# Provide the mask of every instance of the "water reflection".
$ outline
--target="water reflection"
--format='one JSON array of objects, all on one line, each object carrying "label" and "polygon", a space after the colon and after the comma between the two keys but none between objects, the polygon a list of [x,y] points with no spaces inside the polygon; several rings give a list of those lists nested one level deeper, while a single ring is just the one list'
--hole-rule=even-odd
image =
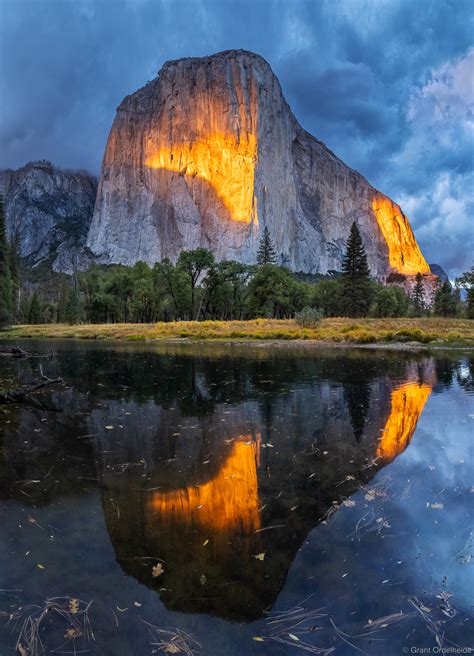
[{"label": "water reflection", "polygon": [[[252,357],[215,351],[208,355],[169,349],[162,352],[91,347],[75,351],[58,344],[58,359],[50,365],[51,374],[60,373],[72,386],[65,392],[44,393],[50,412],[20,406],[4,416],[1,496],[37,505],[50,503],[52,499],[98,487],[110,541],[122,570],[156,592],[169,609],[214,615],[231,619],[256,619],[273,603],[284,585],[289,569],[308,532],[326,517],[329,511],[351,495],[407,448],[432,390],[456,376],[469,386],[470,364],[454,365],[446,360],[442,366],[431,358],[382,354],[326,354],[310,357],[296,353],[273,356],[263,351]],[[156,562],[163,563],[163,573],[154,577]],[[25,485],[32,480],[41,481],[41,485]],[[21,376],[34,375],[26,369]]]}]

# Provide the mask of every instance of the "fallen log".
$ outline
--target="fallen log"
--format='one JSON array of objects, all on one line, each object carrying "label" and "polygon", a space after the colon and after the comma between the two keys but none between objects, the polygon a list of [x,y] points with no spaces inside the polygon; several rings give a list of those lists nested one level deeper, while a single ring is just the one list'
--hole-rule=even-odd
[{"label": "fallen log", "polygon": [[31,354],[19,347],[15,346],[11,347],[2,345],[0,348],[0,356],[8,356],[18,358],[25,358],[30,357]]}]

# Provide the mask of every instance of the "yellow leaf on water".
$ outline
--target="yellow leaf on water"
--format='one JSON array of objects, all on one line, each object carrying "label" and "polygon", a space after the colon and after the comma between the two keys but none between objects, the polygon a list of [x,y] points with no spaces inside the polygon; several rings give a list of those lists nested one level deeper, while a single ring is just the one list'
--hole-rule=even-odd
[{"label": "yellow leaf on water", "polygon": [[181,652],[180,646],[179,648],[175,643],[169,642],[163,649],[164,653],[176,654]]},{"label": "yellow leaf on water", "polygon": [[262,637],[258,636],[254,636],[253,639],[255,641],[263,642],[265,640]]},{"label": "yellow leaf on water", "polygon": [[206,539],[203,544],[203,546],[205,546],[209,543],[209,539]]},{"label": "yellow leaf on water", "polygon": [[260,552],[262,553],[256,554],[255,553],[254,558],[259,559],[257,560],[263,561],[265,557],[265,552]]},{"label": "yellow leaf on water", "polygon": [[125,612],[129,609],[127,608],[123,608],[123,609],[117,606],[116,607],[119,612]]},{"label": "yellow leaf on water", "polygon": [[75,598],[71,598],[69,602],[69,609],[72,614],[77,614],[79,611],[79,603],[77,599]]},{"label": "yellow leaf on water", "polygon": [[160,563],[158,563],[152,567],[152,576],[156,578],[157,577],[164,573],[164,569],[162,564]]},{"label": "yellow leaf on water", "polygon": [[290,633],[288,634],[291,639],[295,641],[299,641],[299,638],[295,635]]},{"label": "yellow leaf on water", "polygon": [[37,567],[40,569],[45,569],[45,567],[41,564],[37,564]]},{"label": "yellow leaf on water", "polygon": [[105,428],[107,430],[113,430],[114,428],[114,426],[112,425],[106,425]]}]

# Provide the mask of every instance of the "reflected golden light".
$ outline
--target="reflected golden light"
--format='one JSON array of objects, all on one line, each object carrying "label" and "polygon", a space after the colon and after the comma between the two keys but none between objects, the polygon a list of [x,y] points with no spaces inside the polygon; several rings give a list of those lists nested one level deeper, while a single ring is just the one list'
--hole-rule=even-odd
[{"label": "reflected golden light", "polygon": [[391,410],[376,452],[376,456],[385,462],[389,462],[406,449],[415,430],[419,418],[432,389],[431,385],[425,384],[408,383],[394,390],[391,395]]},{"label": "reflected golden light", "polygon": [[254,177],[257,158],[257,144],[255,135],[250,131],[239,137],[232,133],[214,133],[206,137],[160,146],[146,157],[145,164],[150,168],[174,172],[185,176],[189,179],[196,178],[208,184],[224,205],[233,221],[244,223],[258,223],[257,212],[254,196]]},{"label": "reflected golden light", "polygon": [[419,273],[430,273],[430,269],[419,248],[408,220],[397,205],[381,194],[376,194],[372,201],[372,207],[379,227],[388,246],[390,266],[398,272],[407,275],[415,275]]},{"label": "reflected golden light", "polygon": [[[257,472],[258,443],[238,441],[233,446],[230,454],[216,476],[203,485],[165,492],[154,491],[151,498],[151,508],[163,518],[190,524],[213,531],[230,531],[239,529],[246,533],[250,533],[260,528],[261,523],[258,493]],[[249,441],[251,436],[245,436]]]}]

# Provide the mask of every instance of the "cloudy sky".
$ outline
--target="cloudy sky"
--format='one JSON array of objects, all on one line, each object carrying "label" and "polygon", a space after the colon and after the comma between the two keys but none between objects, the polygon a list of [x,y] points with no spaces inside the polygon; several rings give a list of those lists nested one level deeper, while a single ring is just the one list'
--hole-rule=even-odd
[{"label": "cloudy sky", "polygon": [[233,48],[251,49],[266,57],[280,80],[286,97],[301,124],[380,189],[402,205],[428,261],[440,263],[452,277],[472,265],[474,249],[474,88],[474,2],[467,0],[0,0],[0,168],[21,166],[29,160],[45,158],[67,168],[85,168],[97,174],[116,107],[124,97],[152,79],[166,60],[189,56],[198,56]]}]

